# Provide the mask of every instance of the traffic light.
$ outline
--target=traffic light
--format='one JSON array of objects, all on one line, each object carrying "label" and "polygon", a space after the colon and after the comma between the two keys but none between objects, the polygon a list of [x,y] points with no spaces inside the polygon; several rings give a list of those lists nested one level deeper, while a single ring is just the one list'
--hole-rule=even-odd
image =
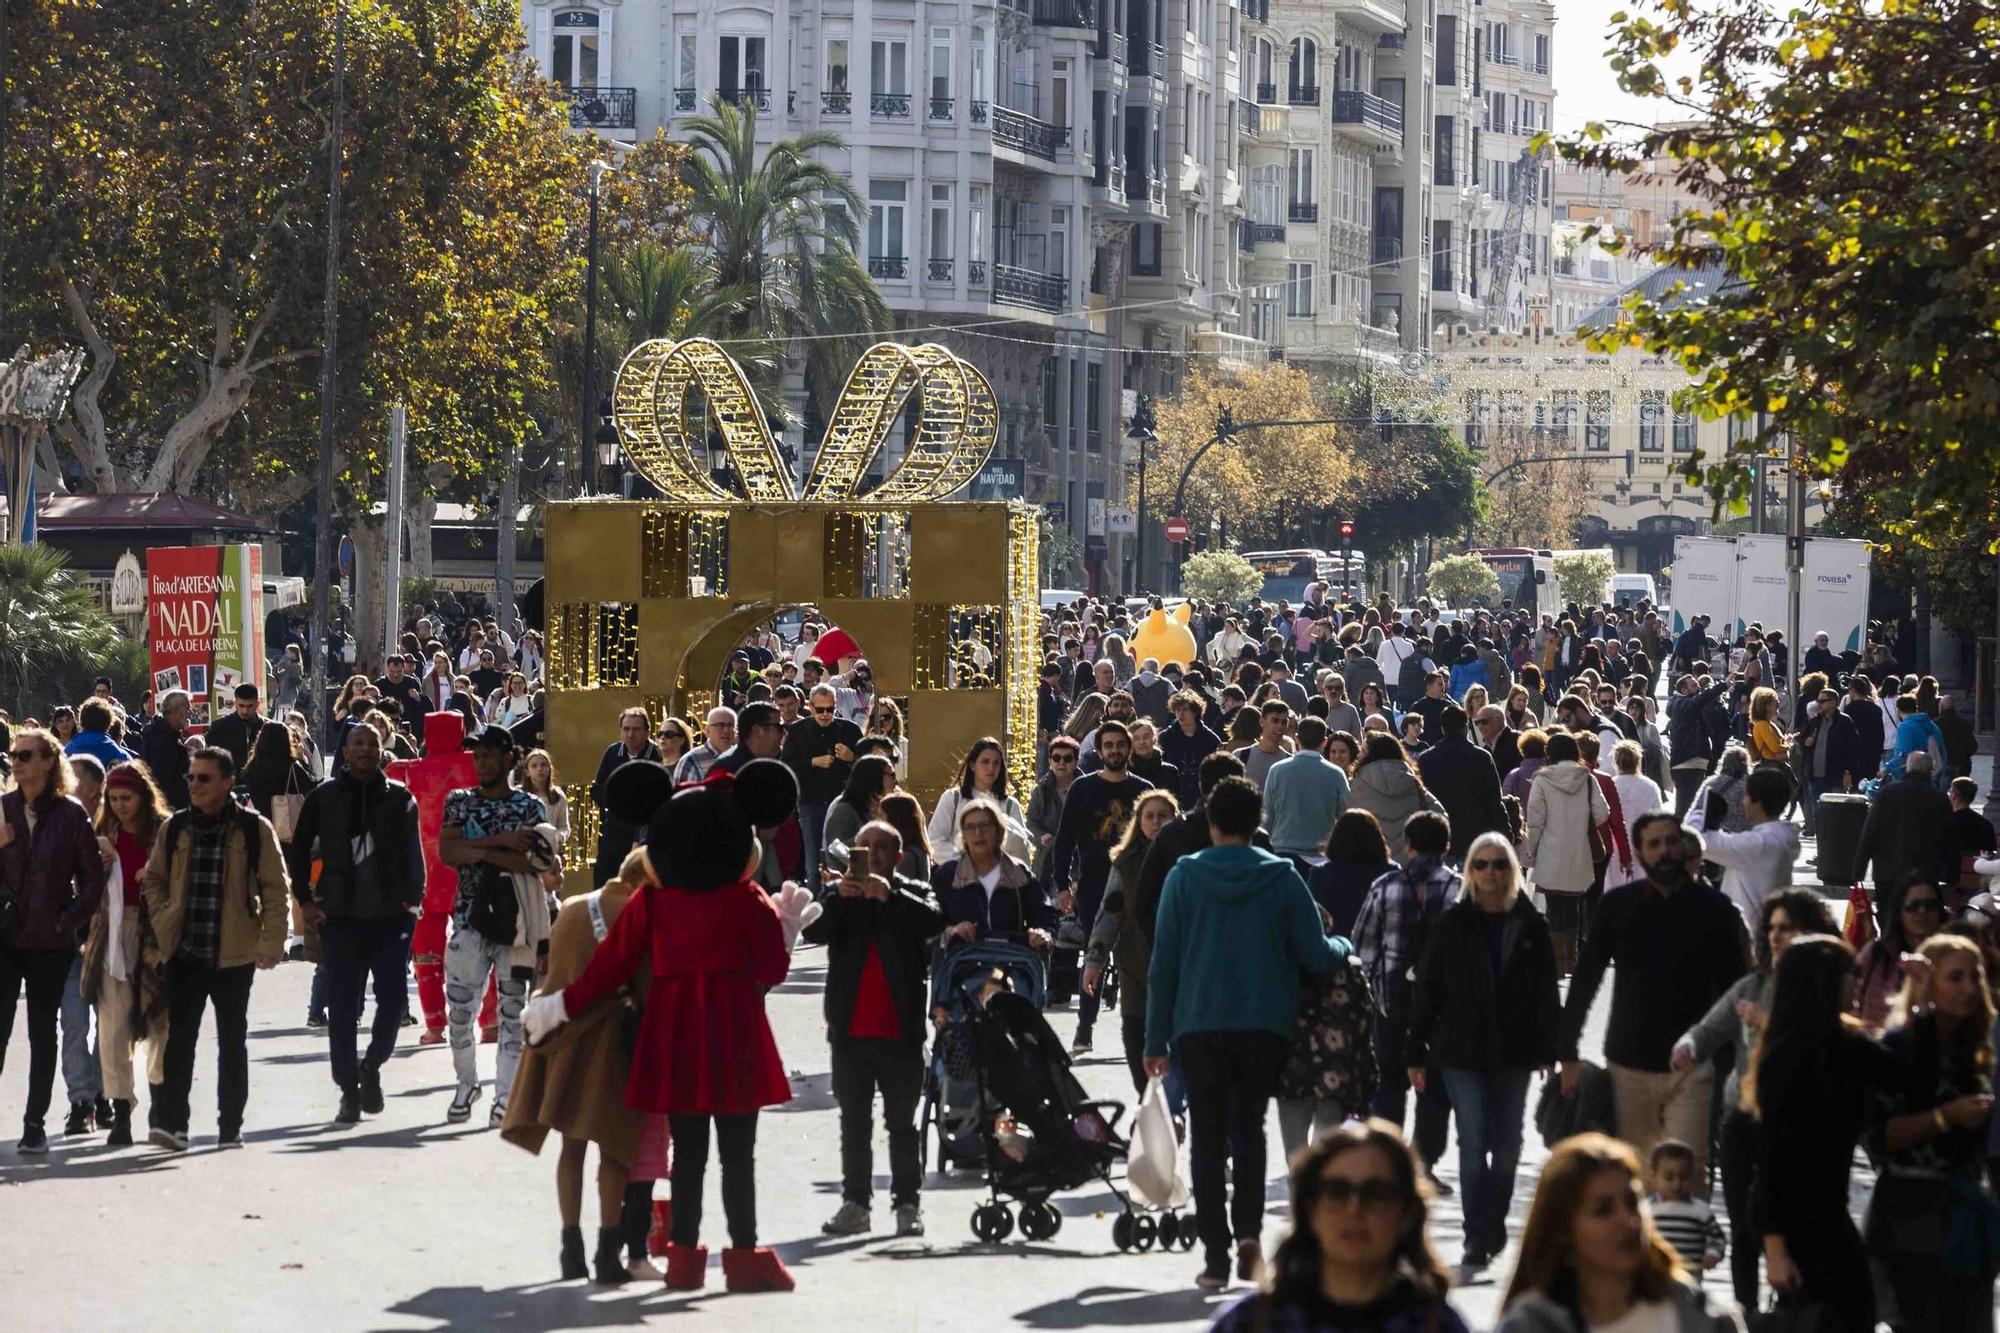
[{"label": "traffic light", "polygon": [[1338,525],[1338,532],[1343,544],[1351,543],[1355,532],[1355,523],[1351,520],[1341,520]]}]

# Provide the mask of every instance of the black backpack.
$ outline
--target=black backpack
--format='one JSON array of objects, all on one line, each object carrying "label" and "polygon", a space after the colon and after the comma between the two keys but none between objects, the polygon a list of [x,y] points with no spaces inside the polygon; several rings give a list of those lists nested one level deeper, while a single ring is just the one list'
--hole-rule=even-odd
[{"label": "black backpack", "polygon": [[1399,703],[1410,703],[1423,696],[1428,675],[1421,650],[1405,638],[1404,643],[1410,648],[1409,655],[1402,660],[1398,672],[1396,687]]}]

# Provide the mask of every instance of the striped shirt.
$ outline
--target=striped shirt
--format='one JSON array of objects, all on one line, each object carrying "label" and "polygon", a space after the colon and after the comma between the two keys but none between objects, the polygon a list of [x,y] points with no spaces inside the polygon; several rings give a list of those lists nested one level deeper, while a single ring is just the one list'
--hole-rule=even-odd
[{"label": "striped shirt", "polygon": [[1680,1202],[1664,1201],[1656,1195],[1649,1198],[1649,1208],[1656,1231],[1678,1252],[1690,1273],[1698,1280],[1701,1273],[1714,1262],[1719,1262],[1726,1252],[1726,1238],[1708,1203],[1692,1199]]}]

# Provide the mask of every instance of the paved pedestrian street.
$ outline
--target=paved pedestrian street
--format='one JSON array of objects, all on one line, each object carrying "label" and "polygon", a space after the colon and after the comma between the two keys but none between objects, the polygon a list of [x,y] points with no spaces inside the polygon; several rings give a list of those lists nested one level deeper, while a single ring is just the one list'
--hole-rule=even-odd
[{"label": "paved pedestrian street", "polygon": [[[658,1326],[899,1330],[969,1329],[1201,1328],[1224,1301],[1195,1291],[1196,1254],[1120,1254],[1111,1241],[1116,1202],[1101,1186],[1057,1198],[1066,1221],[1052,1241],[979,1244],[968,1221],[983,1192],[974,1173],[926,1177],[927,1234],[920,1242],[891,1238],[886,1148],[877,1132],[875,1237],[831,1240],[818,1229],[838,1204],[838,1122],[820,1013],[823,952],[805,946],[768,1004],[795,1098],[760,1118],[759,1229],[798,1277],[793,1295],[727,1295],[716,1259],[706,1292],[686,1297],[649,1282],[612,1290],[558,1281],[553,1147],[532,1159],[484,1126],[491,1093],[469,1127],[444,1123],[453,1084],[448,1047],[417,1048],[410,1028],[384,1075],[387,1111],[349,1130],[336,1126],[324,1033],[303,1026],[311,966],[294,962],[258,976],[251,1004],[251,1091],[243,1151],[215,1148],[212,1023],[197,1059],[190,1152],[104,1148],[101,1135],[53,1141],[47,1159],[16,1158],[11,1123],[0,1145],[0,1286],[8,1295],[0,1327],[32,1331],[130,1327],[165,1330],[539,1329]],[[1099,1048],[1079,1070],[1091,1095],[1130,1098],[1115,1022],[1103,1022]],[[1491,1327],[1512,1250],[1479,1282],[1453,1294],[1474,1328]],[[25,1020],[19,1020],[0,1087],[0,1109],[19,1114],[27,1073]],[[1288,1218],[1274,1115],[1265,1245],[1274,1246]],[[1512,1224],[1517,1235],[1545,1151],[1530,1125]],[[1433,1233],[1447,1262],[1459,1258],[1457,1198],[1435,1204]],[[711,1166],[704,1238],[715,1255],[723,1244],[719,1189]],[[594,1191],[585,1183],[585,1236],[596,1223]],[[1443,1180],[1456,1183],[1455,1148],[1439,1164]],[[1601,1031],[1609,984],[1593,1014],[1592,1042]],[[1052,1021],[1067,1041],[1075,1021],[1066,1011]],[[496,1047],[480,1048],[481,1069],[490,1076]],[[50,1124],[61,1124],[61,1079]]]}]

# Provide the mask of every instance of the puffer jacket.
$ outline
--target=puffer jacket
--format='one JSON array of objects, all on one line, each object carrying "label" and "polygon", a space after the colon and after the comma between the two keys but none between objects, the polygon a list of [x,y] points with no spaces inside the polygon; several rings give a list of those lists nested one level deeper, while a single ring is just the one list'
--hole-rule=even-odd
[{"label": "puffer jacket", "polygon": [[0,816],[11,830],[12,838],[0,854],[0,890],[18,902],[18,917],[10,943],[21,949],[74,949],[102,899],[106,874],[88,816],[76,800],[46,792],[36,804],[37,821],[30,835],[24,798],[17,790],[0,797]]},{"label": "puffer jacket", "polygon": [[1389,848],[1392,861],[1401,862],[1405,857],[1404,825],[1410,816],[1422,810],[1445,814],[1443,805],[1405,764],[1388,758],[1363,764],[1354,772],[1346,808],[1367,810],[1376,817]]},{"label": "puffer jacket", "polygon": [[1667,734],[1670,762],[1677,764],[1690,764],[1698,760],[1706,764],[1713,756],[1713,747],[1706,719],[1707,711],[1717,703],[1727,686],[1727,681],[1692,694],[1674,693],[1667,702],[1668,727]]},{"label": "puffer jacket", "polygon": [[1573,760],[1546,765],[1534,776],[1526,809],[1525,859],[1533,866],[1534,884],[1545,892],[1580,894],[1588,891],[1595,874],[1590,842],[1590,830],[1608,819],[1610,807],[1594,774]]},{"label": "puffer jacket", "polygon": [[[367,919],[393,918],[423,904],[426,877],[417,803],[403,783],[377,777],[364,781],[351,770],[320,784],[307,795],[292,842],[286,847],[286,860],[294,891],[301,903],[317,902],[331,917]],[[372,838],[374,852],[363,873],[354,864],[353,847],[357,832]],[[317,885],[310,881],[310,864],[316,846],[323,867]]]}]

